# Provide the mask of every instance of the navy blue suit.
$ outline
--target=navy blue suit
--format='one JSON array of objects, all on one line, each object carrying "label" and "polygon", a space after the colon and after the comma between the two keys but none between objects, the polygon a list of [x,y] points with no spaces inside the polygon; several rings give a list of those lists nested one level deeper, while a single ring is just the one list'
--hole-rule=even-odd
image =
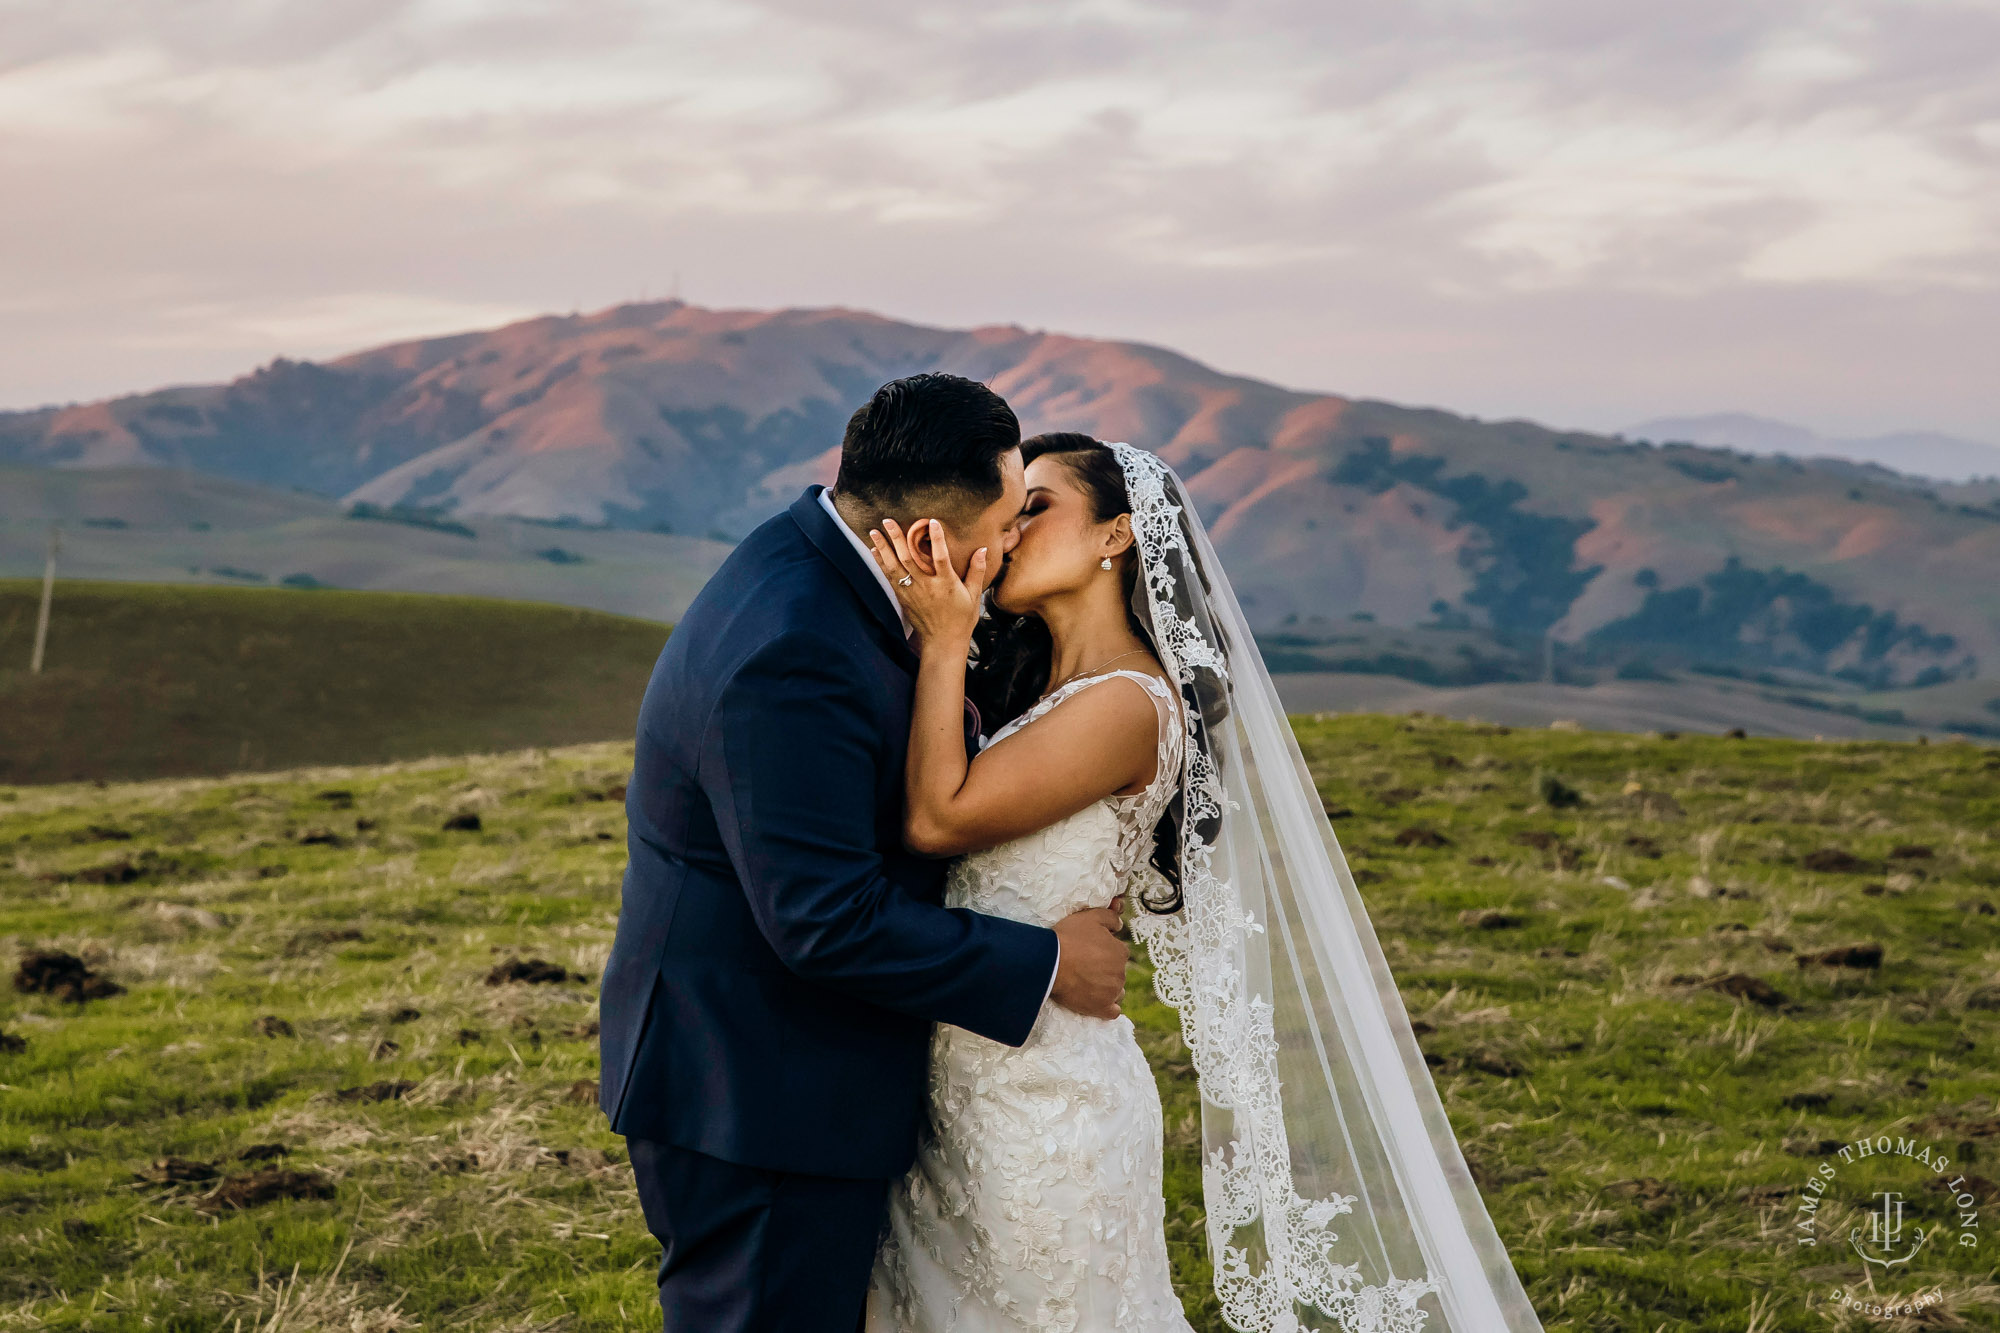
[{"label": "navy blue suit", "polygon": [[1024,1041],[1044,1000],[1057,953],[1053,931],[941,905],[945,862],[913,856],[901,846],[902,792],[916,660],[874,575],[818,501],[818,486],[746,538],[695,599],[659,658],[640,712],[634,770],[627,797],[629,860],[616,939],[601,982],[601,1105],[628,1140],[649,1223],[663,1245],[661,1297],[670,1330],[854,1329],[890,1180],[908,1169],[924,1114],[930,1024],[944,1021],[1013,1046]]}]

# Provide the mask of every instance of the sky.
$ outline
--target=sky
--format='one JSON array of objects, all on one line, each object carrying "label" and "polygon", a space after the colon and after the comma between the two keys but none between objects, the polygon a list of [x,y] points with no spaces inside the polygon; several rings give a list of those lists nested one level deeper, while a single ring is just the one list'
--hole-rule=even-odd
[{"label": "sky", "polygon": [[945,326],[1002,323],[1166,344],[1222,368],[1300,387],[1606,431],[1656,416],[1730,410],[1761,412],[1838,436],[1920,427],[2000,440],[2000,0],[1272,0],[930,3],[926,0],[312,0],[0,0],[0,408],[232,378],[275,356],[323,357],[400,338],[674,294],[709,307],[847,306]]}]

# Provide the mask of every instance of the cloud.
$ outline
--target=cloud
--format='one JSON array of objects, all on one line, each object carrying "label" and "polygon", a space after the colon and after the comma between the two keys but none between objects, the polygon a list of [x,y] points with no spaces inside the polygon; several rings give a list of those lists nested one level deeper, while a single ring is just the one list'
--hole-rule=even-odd
[{"label": "cloud", "polygon": [[[685,277],[696,299],[748,303],[837,300],[956,323],[1000,318],[1143,336],[1290,381],[1606,425],[1663,410],[1753,406],[1842,431],[1921,423],[2000,433],[1994,390],[1941,377],[2000,286],[2000,11],[1946,0],[1689,0],[1671,7],[1606,6],[1597,0],[1418,0],[1396,5],[1088,0],[1054,5],[712,0],[366,0],[338,5],[199,0],[169,8],[127,2],[0,9],[0,168],[5,178],[1,401],[28,402],[205,373],[252,349],[317,355],[490,311],[601,304]],[[1876,348],[1853,331],[1871,324],[1940,340]],[[1834,312],[1784,344],[1786,319],[1806,308]],[[1700,330],[1701,346],[1659,345],[1665,328]]]}]

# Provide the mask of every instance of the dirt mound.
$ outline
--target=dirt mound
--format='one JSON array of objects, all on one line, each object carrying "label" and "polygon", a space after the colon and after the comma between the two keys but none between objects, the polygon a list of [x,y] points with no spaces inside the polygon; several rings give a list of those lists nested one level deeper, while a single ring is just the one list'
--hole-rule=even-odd
[{"label": "dirt mound", "polygon": [[286,1020],[276,1015],[264,1015],[253,1022],[253,1030],[260,1035],[273,1038],[282,1037],[292,1037],[296,1034],[291,1024]]},{"label": "dirt mound", "polygon": [[485,977],[485,985],[496,986],[512,983],[529,984],[555,984],[573,980],[582,982],[586,978],[561,966],[542,959],[530,959],[510,958],[495,966]]},{"label": "dirt mound", "polygon": [[46,994],[79,1004],[89,1000],[105,998],[125,993],[125,988],[94,972],[76,956],[56,950],[32,950],[23,954],[14,977],[14,986],[17,991],[29,994]]},{"label": "dirt mound", "polygon": [[28,1049],[28,1043],[25,1038],[11,1032],[0,1030],[0,1054],[22,1054]]},{"label": "dirt mound", "polygon": [[1794,960],[1800,968],[1816,964],[1820,966],[1874,969],[1882,966],[1884,951],[1882,944],[1872,943],[1844,946],[1799,956]]},{"label": "dirt mound", "polygon": [[279,1167],[268,1167],[227,1179],[214,1191],[200,1201],[200,1206],[209,1210],[249,1208],[285,1199],[331,1199],[338,1192],[333,1181],[322,1173]]},{"label": "dirt mound", "polygon": [[1397,846],[1435,848],[1449,845],[1450,840],[1440,832],[1423,826],[1409,826],[1396,834],[1393,840]]},{"label": "dirt mound", "polygon": [[1850,874],[1873,873],[1881,871],[1882,865],[1855,856],[1843,849],[1829,847],[1820,849],[1806,855],[1800,863],[1805,869],[1817,872]]},{"label": "dirt mound", "polygon": [[334,1094],[335,1100],[348,1103],[375,1103],[400,1099],[417,1086],[414,1082],[406,1080],[388,1080],[341,1090]]},{"label": "dirt mound", "polygon": [[1673,977],[1674,984],[1696,986],[1750,1001],[1773,1009],[1789,1002],[1787,997],[1762,979],[1743,973],[1730,973],[1705,978],[1689,975]]},{"label": "dirt mound", "polygon": [[291,1148],[281,1143],[261,1143],[248,1146],[238,1156],[239,1161],[269,1161],[289,1154]]},{"label": "dirt mound", "polygon": [[442,826],[443,831],[459,831],[478,832],[483,829],[481,816],[474,812],[464,812],[455,815],[446,820]]}]

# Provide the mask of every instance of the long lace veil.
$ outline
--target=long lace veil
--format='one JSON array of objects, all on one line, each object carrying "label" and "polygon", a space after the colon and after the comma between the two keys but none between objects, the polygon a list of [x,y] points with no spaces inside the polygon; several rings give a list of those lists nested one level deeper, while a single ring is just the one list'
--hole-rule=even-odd
[{"label": "long lace veil", "polygon": [[1132,606],[1180,689],[1187,732],[1182,771],[1182,911],[1171,915],[1139,914],[1135,929],[1152,954],[1160,997],[1178,1010],[1201,1094],[1204,1197],[1217,1296],[1226,1322],[1245,1333],[1524,1333],[1541,1327],[1492,1224],[1455,1140],[1363,905],[1240,608],[1180,480],[1153,454],[1113,443],[1127,484],[1142,567]]}]

